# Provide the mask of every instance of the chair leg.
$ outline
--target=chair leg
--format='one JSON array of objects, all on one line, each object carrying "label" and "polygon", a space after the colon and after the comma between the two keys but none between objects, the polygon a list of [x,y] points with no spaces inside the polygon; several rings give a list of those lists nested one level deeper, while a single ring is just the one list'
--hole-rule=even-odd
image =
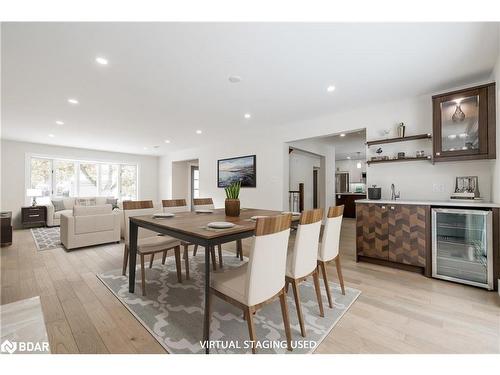
[{"label": "chair leg", "polygon": [[324,317],[324,311],[323,306],[321,293],[320,288],[319,279],[318,270],[316,269],[313,274],[313,278],[314,284],[315,289],[319,307],[321,317]]},{"label": "chair leg", "polygon": [[[213,246],[211,249],[211,257],[213,269],[215,271],[217,268],[216,260],[215,249]],[[205,251],[208,251],[206,248]]]},{"label": "chair leg", "polygon": [[197,243],[196,245],[195,243],[193,251],[193,256],[196,256],[197,251],[198,247]]},{"label": "chair leg", "polygon": [[188,246],[186,243],[184,246],[184,254],[183,254],[185,262],[185,266],[186,280],[189,280],[189,267],[188,250]]},{"label": "chair leg", "polygon": [[156,254],[152,253],[151,256],[150,261],[149,268],[152,268],[152,266],[154,259],[154,255]]},{"label": "chair leg", "polygon": [[289,288],[289,282],[287,279],[285,282],[285,292],[287,295]]},{"label": "chair leg", "polygon": [[249,332],[249,336],[251,341],[252,341],[252,354],[256,354],[255,342],[256,340],[254,325],[253,320],[253,312],[251,308],[247,307],[245,311],[246,319]]},{"label": "chair leg", "polygon": [[330,291],[325,264],[326,263],[322,261],[318,261],[318,267],[321,271],[323,278],[324,283],[327,296],[330,309],[331,308],[333,308],[333,303]]},{"label": "chair leg", "polygon": [[166,261],[167,253],[167,251],[164,251],[163,253],[162,260],[162,264],[164,265]]},{"label": "chair leg", "polygon": [[177,274],[177,278],[179,283],[182,283],[182,274],[180,250],[180,246],[176,246],[174,249],[175,258]]},{"label": "chair leg", "polygon": [[242,240],[241,239],[237,240],[237,257],[239,253],[240,260],[243,261],[243,255],[242,244]]},{"label": "chair leg", "polygon": [[341,287],[342,294],[345,295],[345,290],[343,277],[341,268],[340,259],[340,255],[337,255],[336,259],[335,257],[335,262],[338,276]]},{"label": "chair leg", "polygon": [[223,268],[223,263],[222,250],[221,245],[218,245],[219,262],[220,269],[221,268]]},{"label": "chair leg", "polygon": [[287,349],[292,352],[291,341],[291,331],[289,317],[288,312],[288,308],[286,300],[286,295],[284,291],[284,289],[280,295],[280,301],[283,319],[284,325],[287,341]]},{"label": "chair leg", "polygon": [[141,270],[141,279],[142,295],[144,296],[146,295],[145,286],[145,268],[144,255],[142,254],[140,254]]},{"label": "chair leg", "polygon": [[292,287],[294,294],[295,303],[299,322],[302,337],[306,337],[306,333],[304,323],[303,316],[301,308],[299,290],[297,282],[295,279],[291,280]]},{"label": "chair leg", "polygon": [[126,269],[127,267],[129,254],[128,249],[128,245],[125,245],[124,248],[124,257],[123,262],[122,275],[126,275]]}]

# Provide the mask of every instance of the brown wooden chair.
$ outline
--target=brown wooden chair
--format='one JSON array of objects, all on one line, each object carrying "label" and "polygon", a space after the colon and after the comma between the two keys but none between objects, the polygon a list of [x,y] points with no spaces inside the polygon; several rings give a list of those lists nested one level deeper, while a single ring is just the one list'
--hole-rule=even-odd
[{"label": "brown wooden chair", "polygon": [[[146,296],[145,285],[145,270],[144,261],[145,255],[151,254],[150,268],[151,268],[155,253],[163,253],[162,263],[165,264],[166,255],[168,250],[174,250],[176,265],[178,282],[182,283],[182,279],[180,253],[180,241],[172,237],[160,235],[158,233],[139,227],[138,231],[137,252],[140,258],[142,289],[142,294]],[[157,212],[153,205],[153,201],[123,201],[123,207],[125,230],[125,240],[123,266],[122,274],[125,275],[129,256],[129,218],[135,216],[147,215]]]},{"label": "brown wooden chair", "polygon": [[285,289],[288,291],[288,285],[291,284],[293,289],[295,302],[302,337],[306,337],[306,333],[300,301],[299,284],[309,276],[312,275],[320,312],[320,316],[323,317],[324,313],[319,282],[319,278],[317,268],[317,259],[319,238],[323,213],[323,209],[315,209],[302,212],[296,234],[294,247],[288,251],[287,258],[286,283]]},{"label": "brown wooden chair", "polygon": [[[210,210],[214,209],[214,204],[212,198],[193,198],[193,210],[207,209],[211,209]],[[243,260],[242,242],[241,239],[236,241],[236,256]],[[218,245],[219,261],[220,266],[222,269],[223,265],[222,250],[221,245]],[[198,245],[194,245],[193,256],[196,256]],[[212,255],[213,261],[214,259],[214,255]]]},{"label": "brown wooden chair", "polygon": [[341,269],[339,249],[340,245],[340,236],[344,205],[339,206],[333,206],[329,208],[321,242],[319,247],[317,264],[319,269],[322,273],[323,278],[330,308],[333,308],[333,302],[330,291],[327,277],[326,266],[327,262],[335,261],[338,276],[342,294],[345,295],[345,291],[344,282]]},{"label": "brown wooden chair", "polygon": [[[291,214],[285,214],[276,216],[257,219],[255,234],[249,256],[248,262],[237,268],[222,272],[213,274],[208,303],[209,312],[211,319],[212,294],[243,310],[245,318],[247,322],[250,340],[256,341],[255,331],[253,321],[253,316],[256,310],[278,298],[280,302],[287,341],[287,348],[291,351],[291,336],[287,302],[284,288],[285,284],[285,277],[287,250],[290,230]],[[252,346],[252,352],[256,353],[256,348]],[[208,326],[204,332],[209,332],[210,328]]]}]

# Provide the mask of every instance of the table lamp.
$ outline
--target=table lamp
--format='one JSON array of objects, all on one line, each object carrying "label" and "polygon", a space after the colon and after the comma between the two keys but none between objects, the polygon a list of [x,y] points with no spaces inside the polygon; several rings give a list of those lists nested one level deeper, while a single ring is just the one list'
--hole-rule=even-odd
[{"label": "table lamp", "polygon": [[32,205],[33,207],[36,206],[37,202],[36,201],[36,197],[41,197],[42,195],[42,193],[40,189],[27,189],[27,193],[25,194],[29,197],[32,197]]}]

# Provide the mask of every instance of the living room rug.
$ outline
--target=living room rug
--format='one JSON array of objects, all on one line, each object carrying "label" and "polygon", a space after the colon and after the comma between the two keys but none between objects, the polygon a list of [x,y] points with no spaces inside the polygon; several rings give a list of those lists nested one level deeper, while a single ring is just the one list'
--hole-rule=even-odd
[{"label": "living room rug", "polygon": [[[169,353],[205,353],[202,344],[203,311],[204,297],[204,254],[202,252],[195,257],[190,257],[190,280],[183,279],[183,284],[177,283],[174,258],[169,256],[165,265],[155,262],[152,269],[146,268],[146,296],[141,296],[140,269],[136,271],[137,281],[134,294],[128,293],[128,277],[121,275],[120,269],[110,271],[97,276],[121,302],[156,339]],[[329,282],[335,303],[333,310],[328,307],[326,295],[322,288],[325,317],[320,318],[312,278],[300,284],[301,299],[307,337],[301,336],[291,288],[287,297],[292,334],[293,352],[286,351],[286,339],[279,300],[265,306],[254,315],[254,322],[258,346],[257,353],[291,353],[296,354],[313,352],[334,327],[361,293],[358,289],[346,287],[346,296],[342,295],[339,284]],[[211,353],[243,353],[250,352],[248,330],[241,310],[213,296],[213,309],[210,340],[218,347],[211,349]],[[224,269],[236,267],[242,263],[232,253],[224,252]]]},{"label": "living room rug", "polygon": [[60,227],[40,227],[38,228],[32,228],[31,231],[33,237],[37,248],[40,251],[58,248],[61,248],[62,246],[60,239]]}]

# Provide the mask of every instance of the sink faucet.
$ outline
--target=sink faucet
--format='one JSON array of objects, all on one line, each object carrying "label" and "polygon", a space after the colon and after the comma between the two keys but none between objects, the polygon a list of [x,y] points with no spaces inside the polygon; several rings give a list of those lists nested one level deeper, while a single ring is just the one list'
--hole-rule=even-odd
[{"label": "sink faucet", "polygon": [[395,185],[393,184],[391,184],[391,200],[396,200],[400,198],[400,192],[399,190],[397,194],[396,195],[395,189]]}]

